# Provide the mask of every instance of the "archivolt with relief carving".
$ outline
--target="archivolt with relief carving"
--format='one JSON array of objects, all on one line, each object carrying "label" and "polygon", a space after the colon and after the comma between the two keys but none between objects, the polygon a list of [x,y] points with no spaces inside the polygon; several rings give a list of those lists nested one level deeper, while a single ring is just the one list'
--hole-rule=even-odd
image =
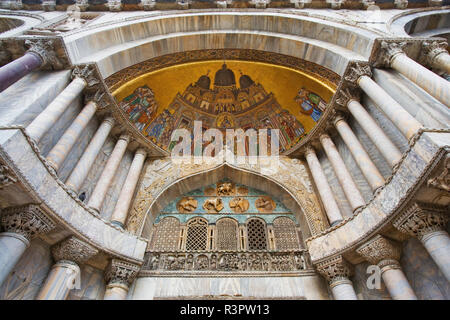
[{"label": "archivolt with relief carving", "polygon": [[301,160],[290,158],[282,155],[279,160],[279,167],[278,171],[273,173],[261,174],[260,168],[256,165],[245,164],[241,165],[231,165],[225,162],[221,163],[202,163],[198,164],[174,163],[170,158],[166,158],[154,160],[149,160],[144,171],[133,206],[129,214],[129,218],[127,222],[127,230],[135,234],[141,234],[143,226],[150,208],[158,203],[157,199],[163,192],[171,186],[191,176],[203,173],[208,174],[213,174],[214,170],[217,170],[225,165],[235,170],[242,171],[245,175],[254,174],[272,181],[284,189],[296,202],[301,208],[305,216],[310,233],[314,236],[329,227],[325,214],[322,211],[305,166]]}]

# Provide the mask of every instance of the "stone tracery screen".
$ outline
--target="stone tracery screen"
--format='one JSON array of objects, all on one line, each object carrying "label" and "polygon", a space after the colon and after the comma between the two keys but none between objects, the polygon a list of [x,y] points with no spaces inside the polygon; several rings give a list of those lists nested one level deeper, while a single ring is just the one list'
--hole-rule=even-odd
[{"label": "stone tracery screen", "polygon": [[267,250],[267,241],[266,228],[265,224],[262,220],[258,219],[250,219],[247,224],[247,232],[248,250]]},{"label": "stone tracery screen", "polygon": [[180,229],[180,223],[178,219],[173,217],[164,217],[159,223],[152,238],[152,246],[154,250],[166,251],[177,250],[177,246],[179,237]]},{"label": "stone tracery screen", "polygon": [[207,229],[208,223],[205,219],[199,218],[195,218],[188,222],[187,236],[186,239],[186,250],[190,251],[201,250],[206,250],[207,246]]},{"label": "stone tracery screen", "polygon": [[286,217],[277,217],[273,222],[275,237],[276,246],[277,250],[294,250],[299,249],[299,244],[296,231],[295,224],[292,220]]},{"label": "stone tracery screen", "polygon": [[216,224],[217,239],[216,246],[218,250],[232,250],[234,251],[238,249],[238,225],[236,220],[228,218],[223,218],[218,220]]}]

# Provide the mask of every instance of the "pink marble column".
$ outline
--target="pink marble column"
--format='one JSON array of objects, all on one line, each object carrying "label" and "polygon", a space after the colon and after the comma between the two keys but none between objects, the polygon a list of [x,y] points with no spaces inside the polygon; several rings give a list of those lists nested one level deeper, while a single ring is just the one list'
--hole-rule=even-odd
[{"label": "pink marble column", "polygon": [[393,167],[401,160],[402,156],[400,151],[392,142],[371,116],[359,102],[355,100],[350,100],[347,105],[348,109],[372,141],[391,167]]},{"label": "pink marble column", "polygon": [[120,136],[109,158],[93,191],[89,199],[88,206],[99,212],[101,208],[108,190],[114,177],[125,152],[130,139],[129,135],[125,134]]},{"label": "pink marble column", "polygon": [[97,131],[82,155],[66,182],[66,184],[73,192],[78,193],[96,158],[108,136],[114,124],[114,118],[108,116],[101,124],[97,130]]},{"label": "pink marble column", "polygon": [[321,166],[314,149],[312,147],[308,147],[305,153],[305,157],[312,175],[324,207],[331,226],[338,224],[343,218],[335,199],[332,191],[325,176]]},{"label": "pink marble column", "polygon": [[47,156],[47,159],[51,167],[57,172],[64,161],[77,140],[87,125],[94,115],[97,109],[97,104],[91,101],[87,103],[80,113],[73,122],[49,153]]},{"label": "pink marble column", "polygon": [[2,92],[10,86],[34,70],[38,68],[43,64],[43,59],[37,54],[32,52],[28,52],[21,57],[11,62],[0,68],[0,92]]},{"label": "pink marble column", "polygon": [[334,124],[337,130],[352,154],[355,160],[373,191],[374,191],[384,185],[385,181],[383,177],[375,165],[372,161],[370,157],[355,135],[352,130],[343,117],[339,115],[334,120]]},{"label": "pink marble column", "polygon": [[146,156],[146,151],[140,147],[135,153],[135,155],[124,184],[121,191],[112,215],[111,219],[111,223],[115,224],[123,228],[125,224],[128,212],[134,193],[141,172]]},{"label": "pink marble column", "polygon": [[26,130],[28,134],[35,142],[39,142],[42,137],[52,127],[65,111],[70,104],[79,96],[87,84],[82,78],[76,77],[33,121],[29,124]]},{"label": "pink marble column", "polygon": [[320,137],[320,141],[338,179],[353,211],[360,207],[365,205],[365,202],[361,194],[348,170],[338,151],[330,137],[326,134],[322,134]]}]

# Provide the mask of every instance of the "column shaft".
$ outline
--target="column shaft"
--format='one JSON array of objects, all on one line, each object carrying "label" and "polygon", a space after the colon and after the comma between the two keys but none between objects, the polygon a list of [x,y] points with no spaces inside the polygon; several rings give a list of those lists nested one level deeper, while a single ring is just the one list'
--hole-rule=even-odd
[{"label": "column shaft", "polygon": [[399,54],[394,57],[391,62],[391,67],[402,74],[423,89],[442,103],[447,106],[450,106],[450,83],[446,80],[416,62],[403,53],[404,54]]},{"label": "column shaft", "polygon": [[104,296],[104,300],[125,300],[127,296],[128,292],[129,289],[127,285],[123,284],[114,283],[110,284],[107,285],[106,290]]},{"label": "column shaft", "polygon": [[37,117],[36,117],[26,129],[26,130],[29,135],[35,142],[39,142],[42,137],[56,122],[61,116],[70,104],[79,96],[82,91],[86,86],[86,81],[77,77],[43,110]]},{"label": "column shaft", "polygon": [[38,55],[30,52],[29,52],[21,57],[11,62],[0,68],[0,92],[2,92],[10,86],[19,80],[23,77],[28,74],[42,65],[43,61]]},{"label": "column shaft", "polygon": [[448,74],[450,74],[450,54],[444,52],[436,56],[434,60],[434,65],[438,68],[444,71]]},{"label": "column shaft", "polygon": [[82,185],[97,156],[100,151],[110,132],[114,124],[114,119],[109,117],[110,118],[105,119],[100,126],[79,160],[76,166],[67,180],[66,183],[67,186],[77,194]]},{"label": "column shaft", "polygon": [[399,150],[392,142],[371,116],[360,103],[352,99],[347,106],[349,110],[355,118],[383,156],[390,165],[392,167],[400,161],[402,156],[401,152]]},{"label": "column shaft", "polygon": [[332,226],[340,222],[343,218],[338,206],[334,197],[331,189],[325,176],[315,152],[313,149],[309,149],[305,156],[312,175],[324,207],[328,217],[329,221]]},{"label": "column shaft", "polygon": [[449,282],[450,282],[450,237],[446,231],[437,231],[426,234],[420,238],[420,239],[426,249],[432,258],[438,266]]},{"label": "column shaft", "polygon": [[331,283],[330,286],[332,292],[335,299],[336,300],[358,300],[351,281],[347,279],[348,280],[338,280],[334,282]]},{"label": "column shaft", "polygon": [[133,195],[145,160],[146,154],[143,150],[140,149],[136,151],[135,155],[124,184],[121,191],[112,215],[111,221],[116,224],[122,227],[124,226]]},{"label": "column shaft", "polygon": [[361,88],[377,105],[402,133],[409,140],[417,131],[423,127],[416,119],[412,116],[398,103],[375,82],[367,76],[363,76],[358,79],[358,84]]},{"label": "column shaft", "polygon": [[68,154],[83,131],[91,119],[94,115],[97,108],[96,103],[92,102],[87,103],[80,113],[73,122],[49,153],[47,159],[55,171],[58,171]]},{"label": "column shaft", "polygon": [[335,126],[342,138],[352,154],[355,160],[372,189],[374,191],[383,185],[385,181],[383,177],[377,168],[374,164],[364,148],[347,123],[344,119],[339,119],[335,122]]},{"label": "column shaft", "polygon": [[323,133],[320,138],[323,147],[339,181],[353,211],[354,210],[366,204],[360,192],[355,183],[338,151],[333,142],[329,136]]},{"label": "column shaft", "polygon": [[4,232],[0,234],[0,286],[8,276],[25,251],[29,245],[29,241],[23,236],[19,234],[10,232]]},{"label": "column shaft", "polygon": [[414,292],[401,269],[399,268],[391,268],[387,267],[387,271],[382,269],[382,277],[385,284],[389,292],[391,297],[395,300],[418,300]]},{"label": "column shaft", "polygon": [[73,263],[69,261],[60,261],[53,266],[49,274],[36,299],[37,300],[65,300],[67,297],[71,289],[74,287],[76,279],[80,274],[80,270],[77,264]]},{"label": "column shaft", "polygon": [[129,136],[124,135],[119,138],[107,162],[95,187],[89,199],[88,206],[98,211],[99,212],[101,208],[106,195],[112,181],[114,177],[125,152],[129,141]]}]

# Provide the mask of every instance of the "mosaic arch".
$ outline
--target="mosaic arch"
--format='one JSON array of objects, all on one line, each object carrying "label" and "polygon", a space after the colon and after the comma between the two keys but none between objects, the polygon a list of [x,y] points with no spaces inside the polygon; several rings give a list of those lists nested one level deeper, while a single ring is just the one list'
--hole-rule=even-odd
[{"label": "mosaic arch", "polygon": [[187,63],[164,68],[142,75],[124,84],[114,92],[122,110],[138,130],[151,141],[169,153],[177,142],[171,140],[172,132],[178,128],[188,129],[193,136],[194,121],[201,121],[203,132],[210,128],[218,128],[225,134],[226,129],[280,129],[280,153],[289,150],[303,139],[319,120],[334,92],[334,88],[320,79],[295,69],[266,63],[234,60],[220,61],[215,60]]}]

